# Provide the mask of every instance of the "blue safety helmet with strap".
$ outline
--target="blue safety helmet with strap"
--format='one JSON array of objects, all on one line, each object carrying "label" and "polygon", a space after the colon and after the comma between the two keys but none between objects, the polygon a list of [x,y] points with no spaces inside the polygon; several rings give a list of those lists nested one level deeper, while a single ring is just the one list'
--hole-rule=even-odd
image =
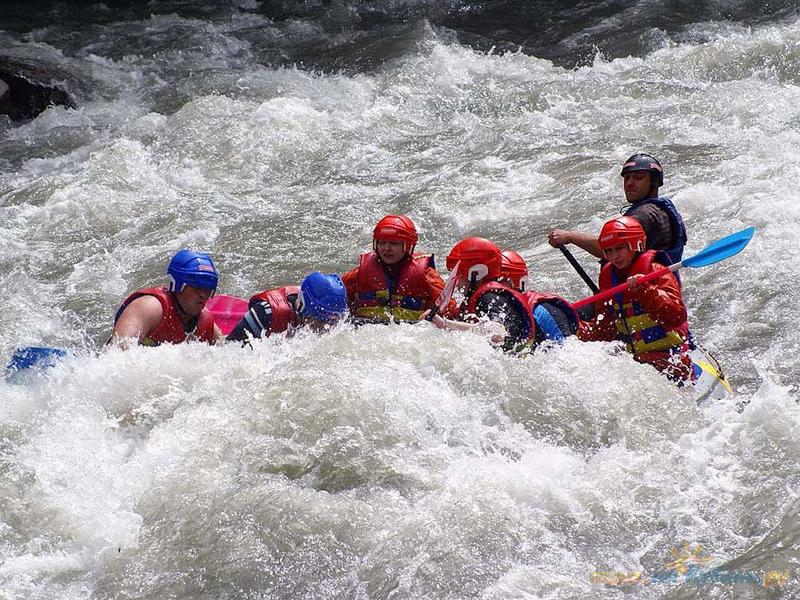
[{"label": "blue safety helmet with strap", "polygon": [[645,153],[638,153],[629,157],[624,164],[620,174],[623,176],[630,172],[641,171],[649,172],[651,174],[652,182],[655,187],[661,187],[663,184],[663,168],[659,161],[654,157]]},{"label": "blue safety helmet with strap", "polygon": [[181,292],[186,285],[205,289],[216,290],[218,283],[219,275],[209,254],[191,251],[187,249],[182,249],[171,259],[167,271],[170,281],[169,290],[177,293]]},{"label": "blue safety helmet with strap", "polygon": [[306,277],[301,284],[298,302],[298,308],[303,316],[314,318],[326,323],[334,323],[347,312],[347,304],[345,287],[340,277],[335,274],[324,274],[320,272],[313,272]]}]

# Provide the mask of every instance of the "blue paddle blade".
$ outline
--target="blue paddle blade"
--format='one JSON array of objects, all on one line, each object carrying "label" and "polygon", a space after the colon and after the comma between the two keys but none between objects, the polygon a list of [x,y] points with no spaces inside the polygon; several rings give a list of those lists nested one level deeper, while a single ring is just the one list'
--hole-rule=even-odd
[{"label": "blue paddle blade", "polygon": [[6,368],[6,376],[7,380],[18,372],[34,369],[43,370],[53,366],[56,362],[67,354],[65,350],[56,348],[40,347],[24,347],[16,349]]},{"label": "blue paddle blade", "polygon": [[737,254],[747,246],[755,231],[755,227],[750,227],[743,230],[725,237],[708,246],[693,256],[682,260],[682,265],[686,267],[700,267],[710,265]]}]

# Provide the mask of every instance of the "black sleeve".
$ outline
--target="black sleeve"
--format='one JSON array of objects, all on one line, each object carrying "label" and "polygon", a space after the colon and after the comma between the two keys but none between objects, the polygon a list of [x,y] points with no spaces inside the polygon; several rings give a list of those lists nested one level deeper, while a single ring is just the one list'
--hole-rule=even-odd
[{"label": "black sleeve", "polygon": [[522,308],[519,304],[503,294],[492,292],[487,292],[481,296],[477,303],[475,311],[478,317],[486,317],[491,321],[503,324],[506,330],[506,336],[503,346],[503,350],[509,350],[521,343],[527,341],[530,326],[530,322],[522,312]]},{"label": "black sleeve", "polygon": [[643,203],[628,210],[624,215],[633,217],[639,222],[644,230],[647,237],[646,248],[648,249],[665,250],[671,248],[676,238],[671,222],[668,215],[665,211],[654,204],[650,203]]},{"label": "black sleeve", "polygon": [[245,342],[249,337],[260,338],[265,330],[268,336],[271,328],[271,308],[268,302],[260,300],[251,304],[248,311],[226,338],[226,340],[233,341],[240,341]]}]

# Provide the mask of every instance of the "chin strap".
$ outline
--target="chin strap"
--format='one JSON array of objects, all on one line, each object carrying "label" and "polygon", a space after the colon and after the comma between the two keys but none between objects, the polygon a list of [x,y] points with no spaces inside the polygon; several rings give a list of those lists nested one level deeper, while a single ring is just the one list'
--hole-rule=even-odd
[{"label": "chin strap", "polygon": [[170,290],[170,294],[177,308],[183,324],[183,327],[186,333],[190,333],[195,330],[199,321],[199,316],[191,317],[183,308],[177,297],[176,293]]},{"label": "chin strap", "polygon": [[182,316],[188,316],[188,314],[183,308],[177,297],[177,294],[173,291],[169,292],[179,312]]},{"label": "chin strap", "polygon": [[473,272],[470,277],[469,284],[465,295],[468,302],[475,290],[477,285],[477,273]]}]

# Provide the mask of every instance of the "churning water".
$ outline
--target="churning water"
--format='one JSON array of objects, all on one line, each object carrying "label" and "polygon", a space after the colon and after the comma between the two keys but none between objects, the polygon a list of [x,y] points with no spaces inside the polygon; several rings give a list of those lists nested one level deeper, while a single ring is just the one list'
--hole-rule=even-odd
[{"label": "churning water", "polygon": [[[24,384],[0,384],[0,596],[11,599],[211,598],[791,598],[800,596],[798,341],[796,322],[800,281],[800,21],[793,4],[740,2],[717,8],[662,1],[542,3],[500,3],[491,15],[483,2],[262,3],[243,0],[212,10],[191,1],[132,9],[100,4],[78,10],[57,2],[30,18],[11,9],[0,38],[1,55],[38,68],[69,87],[78,108],[53,107],[27,123],[0,122],[0,359],[29,344],[72,349],[58,367]],[[420,249],[443,258],[458,238],[480,234],[521,252],[531,267],[533,287],[576,300],[589,291],[545,236],[554,227],[595,231],[624,204],[618,167],[639,149],[657,154],[666,167],[666,186],[689,226],[688,256],[728,233],[753,225],[758,234],[741,255],[683,275],[691,327],[722,362],[737,392],[734,399],[700,410],[688,393],[608,345],[570,341],[562,348],[521,359],[501,354],[478,336],[417,326],[341,326],[328,335],[268,338],[246,351],[234,345],[102,350],[117,304],[137,287],[161,282],[167,259],[181,247],[208,250],[223,274],[221,292],[247,297],[262,289],[297,282],[310,270],[344,272],[369,245],[372,227],[384,213],[410,214],[420,230]],[[593,276],[598,266],[575,250]]]}]

